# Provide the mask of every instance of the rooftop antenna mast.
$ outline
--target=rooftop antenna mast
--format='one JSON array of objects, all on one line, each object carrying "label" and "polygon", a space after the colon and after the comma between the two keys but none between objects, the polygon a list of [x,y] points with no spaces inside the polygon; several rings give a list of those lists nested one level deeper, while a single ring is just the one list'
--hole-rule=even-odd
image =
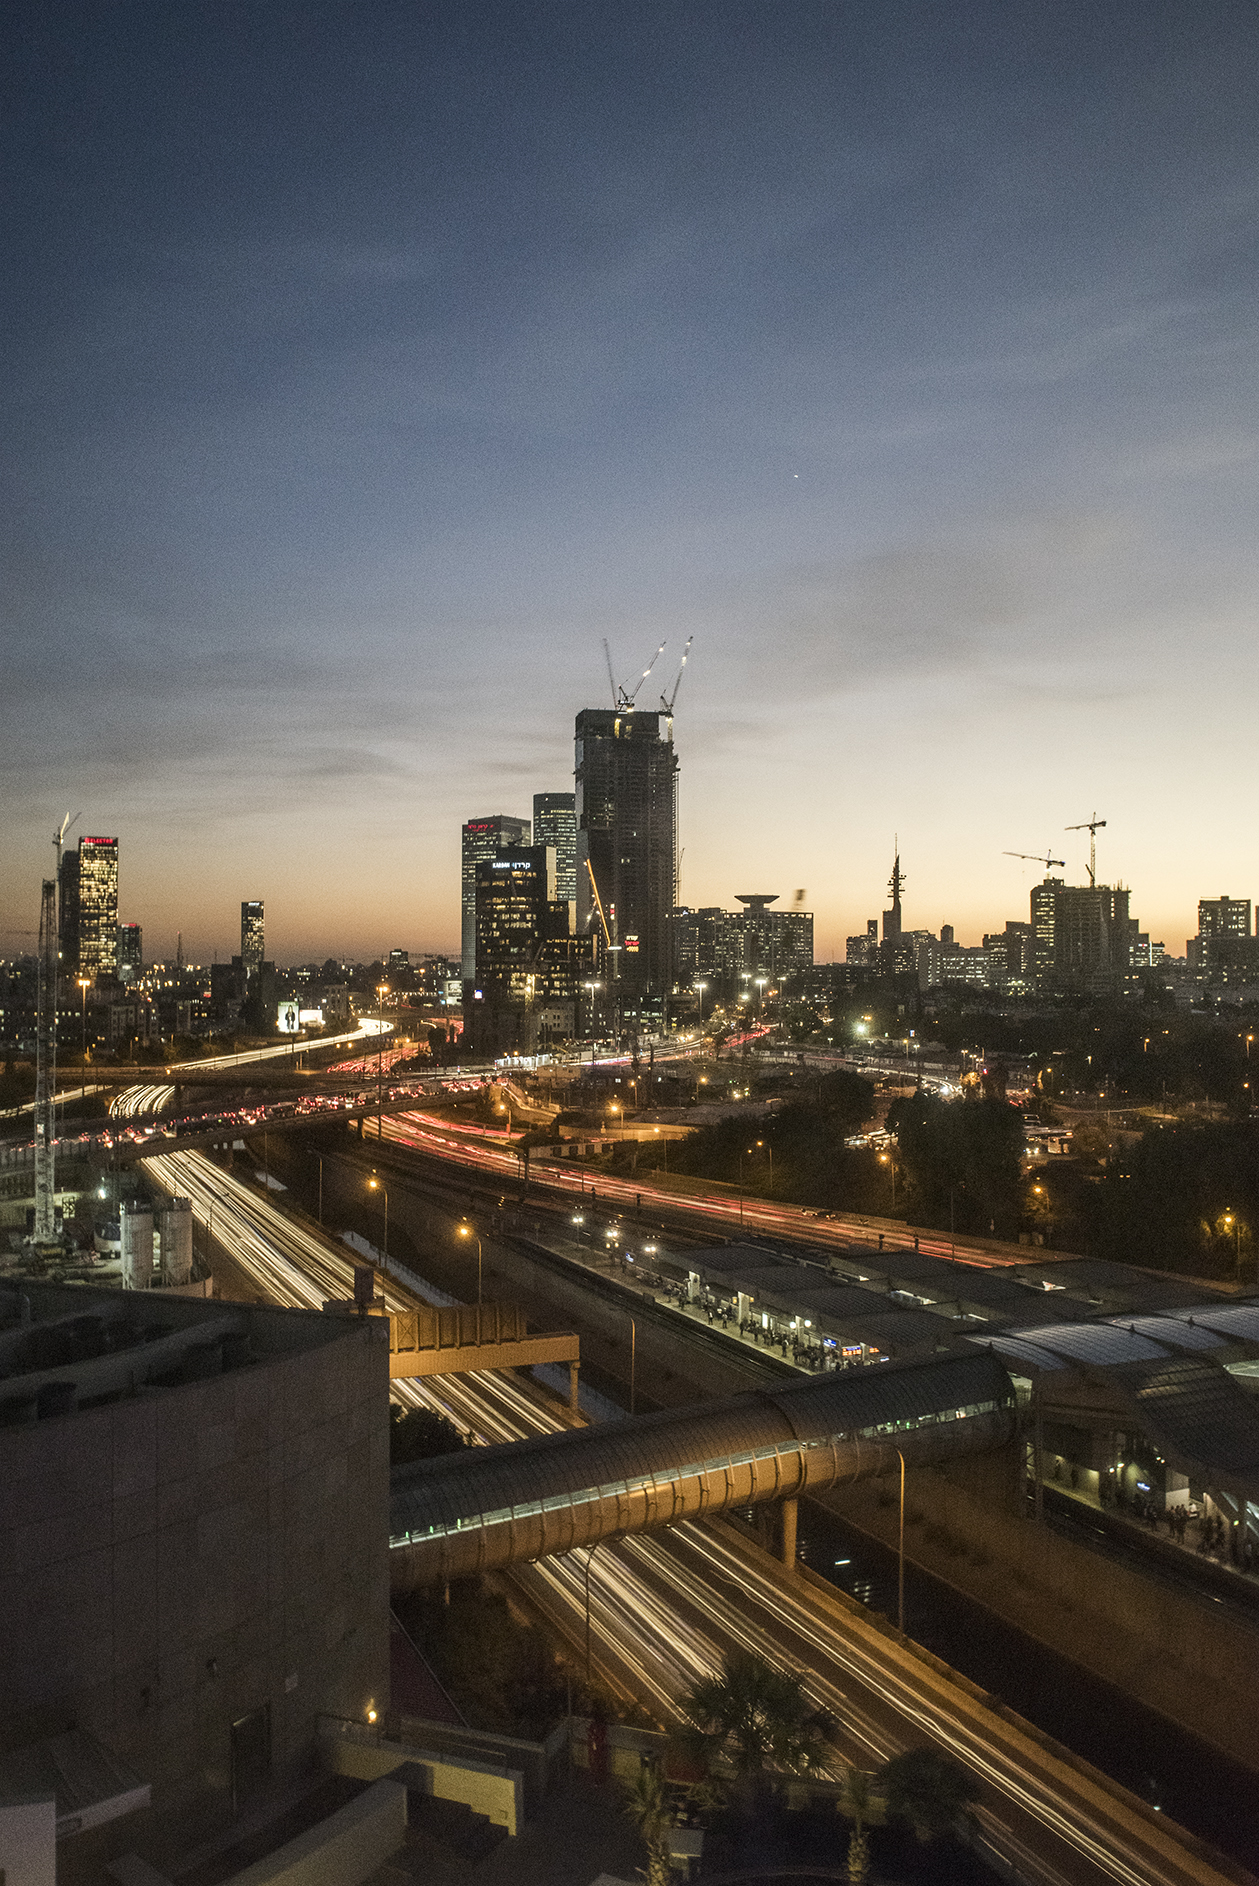
[{"label": "rooftop antenna mast", "polygon": [[1096,883],[1095,866],[1095,835],[1097,829],[1105,828],[1107,821],[1103,819],[1098,819],[1095,811],[1091,820],[1063,828],[1069,830],[1088,830],[1090,834],[1089,879],[1091,888],[1095,887]]},{"label": "rooftop antenna mast", "polygon": [[1006,851],[1002,854],[1022,859],[1043,863],[1049,869],[1056,865],[1062,866],[1065,870],[1065,861],[1053,857],[1048,854],[1025,854],[1013,851]]}]

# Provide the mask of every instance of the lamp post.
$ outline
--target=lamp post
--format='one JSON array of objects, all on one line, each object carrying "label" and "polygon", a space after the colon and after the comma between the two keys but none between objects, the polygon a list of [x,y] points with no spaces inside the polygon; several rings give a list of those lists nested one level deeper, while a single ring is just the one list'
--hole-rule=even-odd
[{"label": "lamp post", "polygon": [[77,982],[81,992],[81,1056],[85,1066],[87,1061],[86,1024],[86,996],[90,983],[89,978],[79,977]]},{"label": "lamp post", "polygon": [[378,1190],[383,1194],[384,1214],[383,1261],[387,1265],[388,1256],[388,1197],[387,1186],[374,1172],[368,1181],[368,1188],[374,1191]]},{"label": "lamp post", "polygon": [[464,1221],[459,1224],[456,1229],[458,1236],[465,1239],[474,1238],[476,1243],[478,1256],[477,1279],[477,1304],[479,1309],[482,1302],[482,1269],[483,1263],[481,1238],[470,1223]]},{"label": "lamp post", "polygon": [[753,982],[757,990],[757,1011],[758,1019],[763,1014],[764,992],[767,985],[768,979],[764,977],[756,977]]},{"label": "lamp post", "polygon": [[697,980],[693,985],[694,989],[698,992],[700,1000],[700,1011],[699,1018],[701,1031],[705,1020],[704,1011],[704,995],[709,986],[708,982],[704,980]]},{"label": "lamp post", "polygon": [[592,1560],[599,1543],[598,1541],[588,1549],[584,1580],[585,1642],[585,1666],[587,1687],[589,1687],[591,1676],[591,1624],[590,1601],[590,1576]]},{"label": "lamp post", "polygon": [[323,1155],[318,1155],[318,1223],[322,1229],[322,1202],[323,1180]]},{"label": "lamp post", "polygon": [[769,1163],[769,1188],[772,1195],[773,1189],[773,1159],[772,1146],[761,1140],[757,1140],[756,1146],[765,1152]]},{"label": "lamp post", "polygon": [[630,1393],[629,1413],[632,1417],[635,1412],[636,1360],[636,1319],[631,1315],[629,1319],[631,1326],[631,1344]]},{"label": "lamp post", "polygon": [[905,1512],[905,1459],[902,1451],[897,1449],[900,1467],[899,1527],[898,1536],[898,1630],[904,1634],[904,1534]]},{"label": "lamp post", "polygon": [[1235,1268],[1238,1279],[1240,1280],[1240,1240],[1241,1226],[1240,1219],[1230,1208],[1224,1216],[1223,1221],[1226,1231],[1233,1231],[1235,1238],[1236,1260]]}]

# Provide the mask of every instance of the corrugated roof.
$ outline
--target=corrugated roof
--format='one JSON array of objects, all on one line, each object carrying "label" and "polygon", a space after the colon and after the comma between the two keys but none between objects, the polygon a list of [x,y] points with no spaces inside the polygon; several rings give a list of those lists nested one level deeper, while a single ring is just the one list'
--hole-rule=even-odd
[{"label": "corrugated roof", "polygon": [[1124,1322],[1060,1323],[1034,1326],[1027,1330],[1010,1330],[1011,1337],[1026,1336],[1039,1347],[1048,1348],[1073,1360],[1100,1366],[1110,1366],[1136,1361],[1154,1361],[1167,1357],[1168,1351]]},{"label": "corrugated roof", "polygon": [[1187,1322],[1191,1319],[1196,1326],[1202,1326],[1223,1336],[1239,1340],[1259,1342],[1259,1304],[1243,1303],[1221,1305],[1208,1303],[1176,1310],[1170,1313],[1175,1319]]},{"label": "corrugated roof", "polygon": [[1124,1328],[1135,1328],[1136,1333],[1173,1348],[1211,1350],[1226,1346],[1226,1339],[1202,1324],[1168,1315],[1108,1319]]},{"label": "corrugated roof", "polygon": [[1181,1357],[1137,1374],[1133,1397],[1141,1426],[1182,1469],[1211,1483],[1222,1475],[1241,1480],[1244,1496],[1255,1499],[1259,1474],[1259,1408],[1250,1394],[1238,1384],[1228,1372],[1196,1357]]},{"label": "corrugated roof", "polygon": [[1030,1367],[1037,1371],[1061,1370],[1069,1366],[1064,1358],[1023,1338],[1010,1336],[1000,1332],[992,1335],[968,1335],[965,1340],[1006,1357],[1021,1367]]}]

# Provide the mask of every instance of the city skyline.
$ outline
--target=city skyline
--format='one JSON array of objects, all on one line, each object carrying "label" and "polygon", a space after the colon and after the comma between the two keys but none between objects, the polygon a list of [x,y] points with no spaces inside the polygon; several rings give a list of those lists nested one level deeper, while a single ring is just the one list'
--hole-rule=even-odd
[{"label": "city skyline", "polygon": [[807,887],[822,961],[878,911],[895,830],[906,852],[906,921],[969,941],[1026,910],[1036,869],[1001,854],[1048,849],[1085,883],[1086,836],[1065,829],[1099,812],[1098,879],[1130,886],[1144,927],[1179,955],[1202,897],[1257,895],[1253,744],[1231,730],[1255,696],[1259,407],[1252,381],[1257,41],[1246,9],[1067,5],[1048,17],[987,3],[960,22],[923,3],[849,16],[819,2],[792,9],[635,6],[611,18],[563,5],[536,19],[495,4],[404,17],[329,7],[301,27],[262,18],[247,45],[224,20],[139,5],[128,29],[17,10],[6,247],[12,390],[4,441],[6,680],[0,925],[30,930],[61,815],[121,838],[120,916],[143,924],[151,955],[232,953],[232,912],[247,893],[265,898],[278,959],[455,947],[461,824],[569,788],[571,715],[608,703],[603,637],[619,679],[636,676],[662,639],[664,681],[696,637],[677,708],[682,902],[729,907],[740,890]]}]

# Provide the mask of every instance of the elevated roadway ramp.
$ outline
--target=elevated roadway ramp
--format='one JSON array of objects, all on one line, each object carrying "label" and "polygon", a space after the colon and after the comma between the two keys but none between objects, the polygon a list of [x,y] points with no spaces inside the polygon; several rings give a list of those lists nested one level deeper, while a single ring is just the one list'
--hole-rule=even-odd
[{"label": "elevated roadway ramp", "polygon": [[394,1470],[391,1506],[391,1574],[395,1590],[437,1585],[497,1568],[768,1501],[782,1501],[895,1470],[999,1448],[1012,1439],[1018,1422],[1014,1386],[995,1356],[951,1356],[910,1366],[853,1370],[680,1410],[563,1434],[546,1435],[471,1455],[450,1456]]}]

